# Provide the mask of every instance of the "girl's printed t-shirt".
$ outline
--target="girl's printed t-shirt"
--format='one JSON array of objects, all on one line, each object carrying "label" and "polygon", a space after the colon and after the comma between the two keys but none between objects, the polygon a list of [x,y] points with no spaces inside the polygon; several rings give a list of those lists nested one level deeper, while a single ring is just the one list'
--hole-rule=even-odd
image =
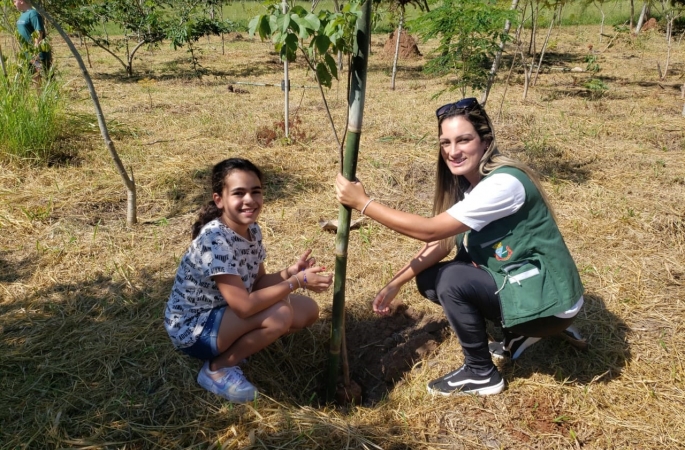
[{"label": "girl's printed t-shirt", "polygon": [[227,274],[240,276],[248,293],[251,291],[259,271],[260,264],[266,259],[266,251],[262,244],[262,232],[257,224],[250,225],[249,230],[252,240],[245,239],[223,224],[218,218],[205,225],[198,236],[193,240],[188,250],[184,255],[177,271],[173,288],[165,310],[165,327],[174,345],[178,348],[188,347],[195,343],[202,331],[212,309],[227,304],[212,277],[218,275]]}]

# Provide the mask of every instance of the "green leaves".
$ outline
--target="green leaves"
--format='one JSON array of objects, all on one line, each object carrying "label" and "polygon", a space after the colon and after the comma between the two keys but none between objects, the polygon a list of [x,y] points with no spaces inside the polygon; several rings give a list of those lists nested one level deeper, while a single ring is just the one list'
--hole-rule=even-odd
[{"label": "green leaves", "polygon": [[426,71],[438,74],[454,73],[457,77],[451,85],[449,89],[460,89],[465,97],[467,88],[477,90],[485,87],[492,61],[499,48],[500,42],[510,40],[510,36],[504,33],[503,28],[506,20],[515,21],[515,13],[509,10],[503,5],[487,0],[445,0],[441,5],[410,23],[411,27],[426,41],[437,37],[439,44],[433,53],[434,58],[426,64]]},{"label": "green leaves", "polygon": [[249,34],[254,35],[258,34],[261,40],[271,39],[282,60],[292,61],[296,59],[298,49],[302,53],[311,69],[315,72],[319,81],[323,86],[330,87],[333,79],[338,77],[337,65],[333,56],[339,52],[349,54],[353,51],[354,41],[354,32],[357,20],[361,13],[359,6],[359,0],[354,0],[344,6],[342,12],[320,11],[318,15],[308,11],[301,6],[295,6],[289,11],[284,14],[279,4],[269,5],[267,14],[256,16],[249,22]]}]

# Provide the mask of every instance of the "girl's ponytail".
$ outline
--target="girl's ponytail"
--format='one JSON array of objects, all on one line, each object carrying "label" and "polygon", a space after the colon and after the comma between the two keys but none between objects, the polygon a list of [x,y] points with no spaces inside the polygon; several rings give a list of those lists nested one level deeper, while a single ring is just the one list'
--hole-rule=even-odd
[{"label": "girl's ponytail", "polygon": [[[246,159],[240,158],[230,158],[216,164],[212,169],[212,173],[211,184],[212,192],[222,196],[226,178],[232,171],[237,170],[254,173],[263,184],[263,173],[253,163]],[[191,233],[192,239],[196,239],[204,225],[221,216],[222,210],[218,208],[212,199],[198,212],[198,218],[192,226]]]},{"label": "girl's ponytail", "polygon": [[207,204],[202,207],[198,214],[198,219],[193,223],[191,231],[191,236],[194,240],[199,234],[203,226],[215,219],[221,216],[222,212],[216,205],[212,199]]}]

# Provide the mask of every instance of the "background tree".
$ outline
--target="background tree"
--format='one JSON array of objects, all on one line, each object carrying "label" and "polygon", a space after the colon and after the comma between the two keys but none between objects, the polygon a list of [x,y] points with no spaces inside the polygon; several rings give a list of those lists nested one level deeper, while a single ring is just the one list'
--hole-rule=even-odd
[{"label": "background tree", "polygon": [[[46,10],[50,13],[61,23],[68,25],[70,29],[87,38],[117,60],[122,66],[128,76],[133,76],[133,61],[138,50],[145,45],[152,45],[160,42],[168,36],[165,29],[168,24],[163,15],[163,3],[157,0],[112,0],[104,1],[82,0],[52,0],[45,5]],[[106,25],[112,25],[121,30],[122,34],[112,38],[106,30]]]},{"label": "background tree", "polygon": [[412,27],[421,37],[424,42],[433,39],[438,39],[438,47],[432,52],[433,58],[424,66],[427,72],[440,75],[455,74],[457,78],[451,83],[450,90],[459,89],[463,97],[468,90],[481,90],[486,87],[491,65],[502,43],[510,40],[509,34],[503,30],[507,19],[511,20],[515,19],[515,11],[511,11],[507,7],[488,0],[445,0],[442,4],[411,22]]},{"label": "background tree", "polygon": [[315,14],[298,5],[283,13],[280,4],[269,5],[266,14],[254,17],[249,24],[250,35],[258,34],[262,40],[270,38],[283,61],[294,61],[299,51],[316,77],[332,130],[342,156],[342,147],[344,139],[340,139],[328,107],[323,87],[331,88],[333,78],[338,79],[338,69],[333,55],[340,53],[350,55],[353,50],[356,23],[361,12],[358,1],[350,1],[339,12],[321,11]]},{"label": "background tree", "polygon": [[135,180],[131,169],[131,176],[129,177],[127,172],[117,153],[113,142],[110,137],[99,100],[93,84],[86,67],[80,55],[69,37],[60,25],[42,6],[39,2],[34,0],[32,3],[37,12],[43,16],[46,20],[54,26],[69,48],[72,54],[76,59],[88,88],[94,107],[99,126],[104,142],[127,189],[127,225],[131,226],[137,222],[137,209]]},{"label": "background tree", "polygon": [[406,7],[411,5],[423,12],[428,12],[430,9],[427,0],[382,0],[377,3],[382,6],[387,3],[389,12],[394,15],[399,13],[398,25],[396,29],[396,40],[391,81],[391,89],[395,90],[395,82],[397,70],[397,65],[399,57],[400,40],[405,19]]},{"label": "background tree", "polygon": [[[169,39],[173,50],[186,45],[191,56],[191,62],[194,70],[199,73],[199,66],[194,43],[204,36],[215,35],[220,36],[233,30],[236,26],[229,20],[220,20],[215,16],[207,15],[207,0],[162,0],[166,7],[167,17],[163,25],[165,36]],[[217,6],[224,2],[214,1],[212,5]]]}]

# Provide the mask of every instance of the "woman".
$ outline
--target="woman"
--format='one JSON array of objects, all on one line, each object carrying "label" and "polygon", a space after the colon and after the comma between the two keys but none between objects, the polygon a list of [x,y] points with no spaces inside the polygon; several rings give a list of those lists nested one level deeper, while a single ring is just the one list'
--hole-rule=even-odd
[{"label": "woman", "polygon": [[[392,209],[369,197],[360,182],[350,182],[340,175],[336,179],[337,200],[393,230],[427,243],[377,295],[373,302],[374,312],[388,314],[390,304],[403,285],[415,277],[421,294],[442,307],[461,344],[465,359],[462,367],[428,383],[429,392],[438,394],[467,393],[486,395],[497,394],[504,389],[504,381],[492,361],[492,356],[518,358],[523,351],[542,337],[560,333],[571,324],[583,304],[583,289],[576,267],[557,226],[549,203],[535,175],[522,163],[499,154],[491,121],[475,98],[468,98],[441,107],[436,111],[439,133],[439,152],[432,218],[426,218]],[[502,324],[505,336],[504,342],[488,344],[485,319]],[[454,260],[441,263],[456,243],[458,251]]]}]

